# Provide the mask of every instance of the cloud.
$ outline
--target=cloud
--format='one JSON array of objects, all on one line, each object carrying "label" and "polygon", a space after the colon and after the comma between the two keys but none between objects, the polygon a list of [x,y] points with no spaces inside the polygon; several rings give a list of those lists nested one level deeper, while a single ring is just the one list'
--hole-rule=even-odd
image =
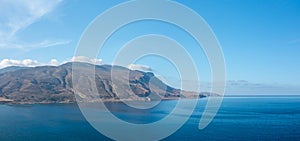
[{"label": "cloud", "polygon": [[40,62],[36,60],[30,59],[19,60],[9,59],[2,59],[4,60],[0,60],[0,69],[3,68],[11,66],[15,66],[28,67],[45,66],[57,66],[62,64],[60,63],[59,62],[59,61],[55,59],[51,59],[51,61],[47,63]]},{"label": "cloud", "polygon": [[[300,94],[300,86],[284,84],[274,83],[257,83],[244,80],[230,80],[226,82],[226,94]],[[202,84],[201,86],[202,90],[207,91],[209,91],[211,88],[211,83],[205,82],[207,83],[200,83]]]},{"label": "cloud", "polygon": [[[272,83],[260,83],[252,82],[244,80],[227,80],[226,83],[225,91],[225,95],[257,95],[261,94],[266,95],[271,94],[300,94],[300,85],[298,84],[292,84]],[[200,91],[203,92],[207,92],[211,91],[211,82],[200,81],[184,80],[183,79],[182,83],[185,83],[187,89],[184,90],[191,90],[197,88],[200,84]],[[177,79],[176,79],[168,78],[168,80],[172,82],[168,84],[172,84],[171,86],[178,88],[180,88],[180,87],[181,82]],[[220,83],[216,82],[214,86],[214,87],[218,88],[222,88],[221,87]]]},{"label": "cloud", "polygon": [[36,60],[27,59],[21,60],[20,60],[4,59],[0,61],[0,68],[3,68],[11,66],[17,66],[30,67],[34,67],[39,65],[43,65]]},{"label": "cloud", "polygon": [[133,70],[148,71],[152,71],[151,67],[145,65],[137,64],[131,64],[127,66],[128,69]]},{"label": "cloud", "polygon": [[[300,86],[298,85],[292,85],[273,83],[274,84],[261,83],[257,83],[251,82],[244,80],[228,80],[226,86],[226,94],[241,94],[239,95],[246,94],[300,94]],[[47,63],[40,62],[36,60],[28,59],[21,60],[7,59],[0,60],[0,69],[3,68],[11,66],[20,66],[27,67],[46,66],[44,65],[52,66],[56,66],[69,62],[84,62],[99,65],[103,64],[103,63],[102,59],[92,59],[87,57],[81,56],[76,56],[66,60],[67,61],[60,62],[56,59],[52,59]],[[183,83],[186,83],[187,87],[193,89],[200,84],[200,88],[202,92],[206,91],[210,91],[211,87],[211,83],[209,82],[195,82],[188,80],[183,80]],[[152,71],[151,67],[145,65],[137,64],[131,64],[126,67],[132,70],[151,71]],[[173,80],[169,78],[164,82],[168,82],[174,87],[180,88],[179,81],[176,79]],[[218,83],[216,83],[216,87],[218,87]],[[188,90],[190,89],[185,89]]]},{"label": "cloud", "polygon": [[44,0],[29,0],[31,1],[17,0],[12,1],[10,0],[4,0],[0,1],[1,22],[4,22],[1,25],[4,29],[10,33],[8,37],[12,36],[17,32],[27,27],[35,22],[45,15],[53,10],[61,1],[62,0],[50,0],[52,1]]},{"label": "cloud", "polygon": [[300,38],[296,39],[295,39],[288,41],[288,44],[295,44],[300,43]]},{"label": "cloud", "polygon": [[17,34],[34,23],[38,21],[43,17],[53,11],[63,0],[5,0],[0,0],[0,48],[11,48],[30,49],[40,47],[46,47],[59,45],[68,43],[65,41],[51,41],[47,40],[39,41],[31,43],[27,43],[17,38]]},{"label": "cloud", "polygon": [[59,61],[56,59],[51,59],[50,63],[49,64],[53,66],[57,66],[60,65]]},{"label": "cloud", "polygon": [[227,82],[226,92],[230,94],[300,94],[300,86],[284,84],[274,83],[259,83],[251,82],[244,80],[238,80],[234,81],[232,80]]},{"label": "cloud", "polygon": [[28,59],[21,60],[7,59],[0,60],[0,69],[3,68],[11,66],[17,66],[28,67],[45,66],[56,66],[70,62],[83,62],[98,65],[102,65],[103,63],[102,59],[91,59],[87,57],[81,56],[77,56],[75,57],[70,58],[72,59],[67,59],[67,60],[60,62],[56,59],[52,59],[48,62],[47,63],[43,62],[40,62],[36,60]]},{"label": "cloud", "polygon": [[103,63],[102,59],[93,59],[83,56],[75,56],[70,59],[64,62],[82,62],[98,65],[102,65]]},{"label": "cloud", "polygon": [[45,48],[53,46],[64,45],[68,44],[72,41],[68,40],[62,41],[53,41],[46,40],[42,41],[34,43],[21,43],[23,44],[10,42],[8,43],[0,43],[0,48],[12,48],[16,49],[31,50],[37,48]]}]

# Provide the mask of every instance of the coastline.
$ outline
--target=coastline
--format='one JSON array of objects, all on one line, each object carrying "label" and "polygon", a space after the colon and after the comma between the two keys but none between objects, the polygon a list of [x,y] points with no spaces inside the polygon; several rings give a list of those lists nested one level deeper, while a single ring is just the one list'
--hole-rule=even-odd
[{"label": "coastline", "polygon": [[13,100],[4,98],[2,97],[0,97],[0,104],[8,103],[13,102]]},{"label": "coastline", "polygon": [[[74,104],[78,103],[77,101],[51,101],[33,102],[17,102],[10,99],[1,98],[0,96],[0,105],[4,104],[7,105],[23,105],[40,104]],[[105,103],[115,103],[127,101],[128,102],[149,102],[158,101],[156,100],[144,100],[138,99],[140,100],[132,99],[94,99],[96,100],[86,101],[79,101],[80,104],[81,103],[96,103],[101,101]],[[164,98],[160,100],[163,101],[167,101],[178,100],[181,98]],[[198,98],[194,97],[190,98],[183,98],[181,99],[191,100],[195,99],[199,99],[208,98],[206,97],[201,97],[199,96]]]}]

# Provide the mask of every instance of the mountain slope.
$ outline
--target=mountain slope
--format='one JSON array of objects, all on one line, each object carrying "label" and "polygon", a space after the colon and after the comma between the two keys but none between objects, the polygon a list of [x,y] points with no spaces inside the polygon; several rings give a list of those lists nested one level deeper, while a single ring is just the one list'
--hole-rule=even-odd
[{"label": "mountain slope", "polygon": [[[45,66],[7,71],[0,74],[0,98],[12,100],[17,103],[46,103],[69,102],[75,102],[75,99],[72,81],[72,63],[68,63],[63,65],[55,67],[56,66]],[[103,65],[101,66],[95,66],[95,76],[98,93],[93,96],[88,96],[83,93],[77,93],[82,100],[94,100],[98,98],[105,99],[133,99],[138,100],[135,98],[145,99],[147,96],[147,99],[166,98],[176,98],[180,96],[180,90],[168,86],[158,79],[151,73],[130,70],[126,68],[118,66]],[[95,82],[90,78],[84,76],[88,70],[86,69],[90,67],[94,67],[93,65],[85,63],[78,63],[75,65],[79,66],[79,75],[91,82]],[[114,75],[116,76],[118,85],[112,83],[111,78],[111,71],[113,67],[116,70]],[[115,91],[121,86],[123,92],[120,94]],[[129,72],[129,80],[127,80],[126,74]],[[126,88],[128,81],[129,83],[130,88]],[[151,85],[148,84],[151,80]]]},{"label": "mountain slope", "polygon": [[8,67],[5,68],[1,69],[0,70],[0,74],[3,73],[10,72],[22,69],[25,69],[29,67],[12,66]]},{"label": "mountain slope", "polygon": [[[0,96],[0,102],[25,103],[69,103],[81,101],[87,101],[91,102],[100,100],[113,101],[117,101],[121,99],[126,100],[140,100],[145,101],[163,99],[192,98],[199,98],[199,93],[184,91],[170,87],[154,76],[153,73],[134,70],[130,70],[124,67],[107,65],[95,66],[91,64],[75,62],[77,63],[67,63],[60,66],[43,66],[31,68],[15,67],[7,68],[0,70]],[[218,96],[218,94],[213,94],[206,92],[200,94],[200,97],[214,96]],[[76,72],[71,71],[73,64],[77,67]],[[84,86],[73,87],[73,81],[75,86],[82,83]],[[94,73],[94,78],[87,74]],[[90,86],[93,86],[96,85],[96,91]],[[73,72],[76,77],[72,79]],[[93,71],[89,68],[95,68]]]}]

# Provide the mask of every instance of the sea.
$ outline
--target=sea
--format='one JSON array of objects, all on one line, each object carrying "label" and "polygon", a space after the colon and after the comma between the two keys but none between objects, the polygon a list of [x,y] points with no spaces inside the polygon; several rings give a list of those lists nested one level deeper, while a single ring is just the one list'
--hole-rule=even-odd
[{"label": "sea", "polygon": [[[182,141],[209,141],[236,141],[273,140],[295,141],[300,140],[300,96],[253,96],[225,97],[217,114],[211,123],[206,128],[199,130],[198,125],[208,98],[199,99],[196,107],[193,113],[182,127],[173,134],[162,140],[171,141],[177,140]],[[2,104],[0,107],[0,141],[99,141],[112,140],[97,131],[85,118],[76,104],[42,104],[20,105],[12,105]],[[125,121],[137,124],[145,124],[158,121],[162,119],[168,115],[176,105],[178,101],[173,100],[163,101],[155,108],[147,110],[133,110],[124,104],[119,102],[107,103],[106,106],[115,116]],[[144,136],[140,135],[142,141]]]}]

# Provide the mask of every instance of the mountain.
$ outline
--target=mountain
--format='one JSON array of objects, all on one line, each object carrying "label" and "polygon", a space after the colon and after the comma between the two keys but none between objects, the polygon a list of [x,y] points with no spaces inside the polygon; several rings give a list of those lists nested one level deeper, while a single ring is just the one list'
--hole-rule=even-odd
[{"label": "mountain", "polygon": [[[167,99],[175,99],[179,97],[195,97],[197,94],[189,92],[181,92],[181,90],[170,87],[165,84],[157,78],[150,72],[145,72],[134,70],[130,70],[124,67],[107,65],[95,66],[91,64],[76,62],[78,79],[73,82],[82,81],[86,81],[87,85],[81,90],[74,90],[72,80],[72,67],[73,63],[67,63],[60,66],[43,66],[31,68],[12,67],[11,69],[7,69],[1,70],[0,77],[0,101],[19,103],[68,103],[76,101],[74,93],[76,95],[79,101],[95,101],[100,99],[110,101],[115,101],[120,99],[133,100],[146,100]],[[92,88],[85,88],[86,87],[95,82],[98,93],[94,95],[88,95],[84,93]],[[95,67],[95,81],[87,75],[90,67]],[[114,69],[114,77],[117,81],[112,81],[111,74],[112,69]],[[129,79],[127,78],[129,73]]]},{"label": "mountain", "polygon": [[17,70],[29,68],[27,67],[13,66],[12,66],[8,67],[5,68],[1,69],[0,70],[0,75],[2,73],[16,71]]}]

